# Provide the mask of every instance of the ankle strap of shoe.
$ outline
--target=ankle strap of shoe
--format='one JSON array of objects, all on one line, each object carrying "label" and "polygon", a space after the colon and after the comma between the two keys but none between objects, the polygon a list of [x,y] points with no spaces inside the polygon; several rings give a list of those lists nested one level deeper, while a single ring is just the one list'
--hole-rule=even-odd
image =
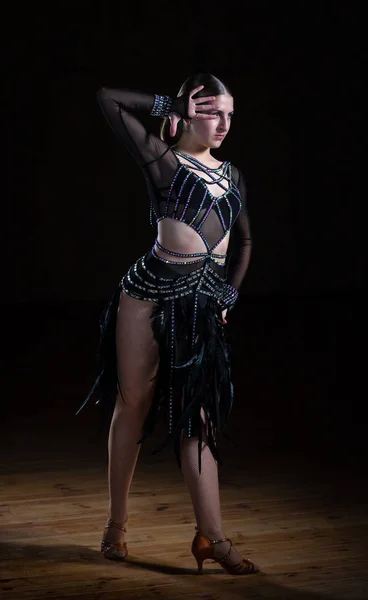
[{"label": "ankle strap of shoe", "polygon": [[212,543],[210,544],[216,544],[228,541],[231,543],[231,540],[228,538],[224,538],[226,539],[212,540],[208,540]]},{"label": "ankle strap of shoe", "polygon": [[109,516],[107,526],[106,524],[105,529],[112,528],[116,528],[124,532],[127,532],[126,528],[124,526],[128,519],[126,519],[122,522],[116,522],[110,517]]},{"label": "ankle strap of shoe", "polygon": [[198,527],[195,527],[195,529],[197,533],[197,535],[199,535],[208,539],[211,544],[216,544],[228,541],[232,544],[230,539],[229,538],[214,540],[212,540],[206,536],[200,533]]},{"label": "ankle strap of shoe", "polygon": [[218,559],[218,561],[220,564],[226,561],[230,555],[232,547],[232,543],[230,539],[227,538],[227,540],[225,540],[230,542],[230,546],[229,550],[225,556],[220,559]]}]

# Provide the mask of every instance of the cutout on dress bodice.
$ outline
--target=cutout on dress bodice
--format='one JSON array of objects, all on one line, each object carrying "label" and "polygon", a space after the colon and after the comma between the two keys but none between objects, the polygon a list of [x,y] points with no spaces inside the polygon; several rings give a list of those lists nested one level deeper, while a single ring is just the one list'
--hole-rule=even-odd
[{"label": "cutout on dress bodice", "polygon": [[231,184],[231,166],[227,160],[214,169],[188,155],[178,152],[174,152],[178,159],[179,163],[184,165],[187,169],[193,172],[201,181],[202,185],[206,186],[210,195],[218,199],[225,195],[229,189]]}]

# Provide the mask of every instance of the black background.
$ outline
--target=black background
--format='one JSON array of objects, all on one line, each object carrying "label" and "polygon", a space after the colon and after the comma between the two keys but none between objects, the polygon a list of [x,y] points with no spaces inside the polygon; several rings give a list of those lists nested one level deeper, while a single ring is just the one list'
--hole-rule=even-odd
[{"label": "black background", "polygon": [[259,2],[205,3],[164,3],[82,2],[8,7],[3,21],[5,45],[3,79],[3,148],[7,162],[2,208],[5,245],[2,298],[4,322],[4,356],[7,409],[35,414],[44,407],[74,411],[90,386],[99,312],[131,263],[151,246],[155,231],[150,228],[147,196],[140,170],[108,129],[94,97],[100,85],[113,85],[174,96],[187,75],[203,69],[225,80],[233,91],[236,112],[230,134],[215,158],[229,159],[244,172],[248,189],[248,204],[254,242],[252,259],[237,308],[229,319],[235,351],[235,380],[240,387],[246,372],[247,401],[238,410],[252,415],[255,423],[269,420],[274,442],[310,445],[311,437],[335,452],[363,448],[364,358],[363,314],[366,303],[365,187],[360,188],[363,165],[363,35],[356,3]]}]

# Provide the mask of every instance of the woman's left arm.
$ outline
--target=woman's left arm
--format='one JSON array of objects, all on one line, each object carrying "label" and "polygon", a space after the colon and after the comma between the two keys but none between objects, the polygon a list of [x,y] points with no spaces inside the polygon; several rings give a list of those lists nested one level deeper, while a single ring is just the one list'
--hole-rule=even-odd
[{"label": "woman's left arm", "polygon": [[248,212],[246,206],[246,188],[243,175],[239,171],[238,180],[236,184],[240,194],[242,204],[240,212],[232,227],[231,231],[229,259],[227,265],[227,272],[223,295],[219,303],[223,307],[222,314],[223,323],[226,324],[227,311],[232,309],[237,301],[239,289],[248,269],[251,255],[252,242]]},{"label": "woman's left arm", "polygon": [[241,211],[232,228],[231,233],[233,238],[234,248],[229,262],[227,274],[227,283],[237,290],[239,290],[248,268],[251,256],[252,240],[248,213],[246,205],[247,195],[245,182],[242,174],[239,170],[239,177],[237,185],[241,197],[242,203]]}]

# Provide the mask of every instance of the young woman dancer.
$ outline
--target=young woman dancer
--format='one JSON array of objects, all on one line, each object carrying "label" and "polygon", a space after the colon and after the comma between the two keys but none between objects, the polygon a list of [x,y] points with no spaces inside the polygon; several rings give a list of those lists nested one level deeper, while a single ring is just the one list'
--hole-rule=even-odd
[{"label": "young woman dancer", "polygon": [[[132,91],[102,88],[98,93],[98,102],[111,128],[141,167],[148,188],[151,224],[157,226],[157,237],[152,248],[131,267],[120,282],[101,320],[101,337],[99,375],[83,406],[93,394],[102,406],[110,406],[112,417],[109,434],[109,514],[101,550],[106,559],[124,560],[128,553],[125,526],[128,516],[128,495],[141,443],[153,430],[158,411],[164,414],[169,432],[157,451],[171,441],[191,497],[197,525],[191,549],[201,574],[203,560],[210,559],[218,561],[227,572],[235,574],[251,574],[259,570],[252,562],[242,557],[223,532],[219,496],[217,440],[224,430],[233,401],[229,353],[224,327],[227,313],[234,305],[250,259],[251,238],[246,203],[246,189],[242,173],[228,161],[218,162],[210,151],[219,148],[230,129],[234,100],[228,88],[212,74],[196,74],[186,79],[176,98]],[[160,136],[146,129],[139,116],[144,112],[163,119]],[[226,255],[231,234],[233,253]]]}]

